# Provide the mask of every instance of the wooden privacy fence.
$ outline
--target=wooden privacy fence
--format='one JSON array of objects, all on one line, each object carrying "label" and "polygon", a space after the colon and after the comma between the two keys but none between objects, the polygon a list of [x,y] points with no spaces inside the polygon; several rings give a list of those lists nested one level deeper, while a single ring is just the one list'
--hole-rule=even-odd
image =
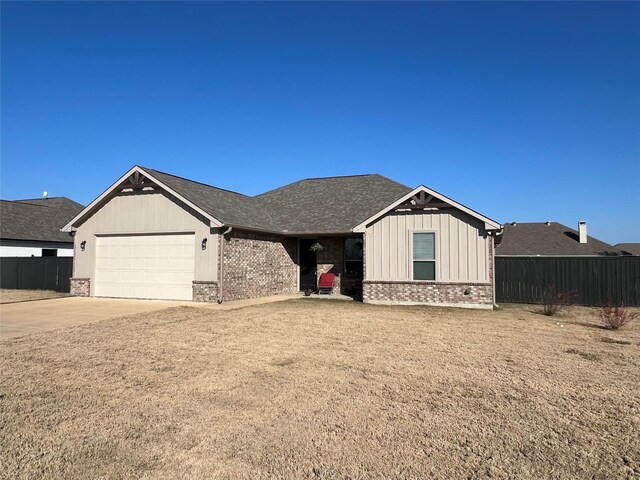
[{"label": "wooden privacy fence", "polygon": [[15,289],[25,289],[52,290],[60,292],[70,292],[70,279],[72,275],[73,257],[0,257],[0,288]]},{"label": "wooden privacy fence", "polygon": [[617,305],[640,306],[640,256],[630,257],[496,257],[495,263],[496,271],[496,299],[498,303],[530,303],[539,304],[544,303],[545,295],[550,289],[559,292],[577,290],[576,304],[590,306],[599,306],[610,302]]}]

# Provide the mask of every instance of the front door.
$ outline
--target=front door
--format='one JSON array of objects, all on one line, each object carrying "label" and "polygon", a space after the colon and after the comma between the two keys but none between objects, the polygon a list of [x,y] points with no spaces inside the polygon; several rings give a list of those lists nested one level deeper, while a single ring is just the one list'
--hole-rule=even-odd
[{"label": "front door", "polygon": [[308,289],[315,290],[317,286],[317,260],[315,251],[311,250],[311,246],[318,242],[316,239],[299,239],[299,250],[300,288],[303,291]]}]

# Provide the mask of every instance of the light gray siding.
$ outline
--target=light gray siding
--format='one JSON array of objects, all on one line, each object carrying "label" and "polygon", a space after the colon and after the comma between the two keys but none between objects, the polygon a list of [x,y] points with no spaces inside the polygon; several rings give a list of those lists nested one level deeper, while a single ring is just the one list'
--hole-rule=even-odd
[{"label": "light gray siding", "polygon": [[405,281],[412,281],[412,261],[411,254],[413,231],[428,231],[436,233],[436,281],[449,282],[489,282],[489,243],[491,239],[487,235],[482,222],[467,214],[453,209],[432,212],[396,212],[388,214],[366,228],[365,237],[365,258],[366,280]]},{"label": "light gray siding", "polygon": [[[183,203],[161,191],[145,192],[121,194],[112,198],[83,223],[77,230],[75,238],[74,278],[94,278],[96,250],[96,236],[116,234],[149,234],[194,232],[195,267],[195,280],[210,281],[217,281],[218,261],[218,232],[210,228],[207,220]],[[202,250],[201,243],[204,238],[208,239],[206,249]],[[85,251],[80,250],[81,241],[87,241]]]}]

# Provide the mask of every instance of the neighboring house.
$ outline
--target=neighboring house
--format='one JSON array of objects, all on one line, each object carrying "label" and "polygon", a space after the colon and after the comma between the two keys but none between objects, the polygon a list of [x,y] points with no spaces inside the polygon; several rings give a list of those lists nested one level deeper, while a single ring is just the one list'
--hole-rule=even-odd
[{"label": "neighboring house", "polygon": [[581,220],[577,231],[556,222],[516,223],[505,224],[501,242],[496,248],[495,271],[496,301],[500,303],[528,303],[541,304],[553,301],[562,293],[574,295],[576,304],[590,306],[600,306],[607,303],[634,306],[639,304],[640,263],[637,258],[614,246],[587,235],[587,223]]},{"label": "neighboring house", "polygon": [[318,276],[325,271],[336,274],[335,293],[361,294],[365,303],[421,303],[488,308],[493,307],[493,263],[494,241],[503,228],[500,224],[424,186],[413,189],[377,174],[302,180],[254,197],[250,197],[147,168],[134,166],[63,228],[64,232],[75,232],[76,252],[72,294],[91,296],[221,301],[295,292],[316,286]]},{"label": "neighboring house", "polygon": [[84,206],[65,197],[46,197],[37,199],[13,200],[0,200],[0,257],[10,257],[73,256],[73,238],[67,233],[60,232],[60,227],[79,213]]},{"label": "neighboring house", "polygon": [[638,256],[640,256],[640,243],[619,243],[621,244],[616,244],[615,247],[616,248],[620,250],[629,255]]},{"label": "neighboring house", "polygon": [[505,224],[501,242],[496,249],[496,257],[508,257],[524,256],[526,257],[545,256],[617,256],[626,254],[620,249],[587,235],[587,223],[580,221],[577,231],[556,222],[546,222],[526,223],[514,222]]}]

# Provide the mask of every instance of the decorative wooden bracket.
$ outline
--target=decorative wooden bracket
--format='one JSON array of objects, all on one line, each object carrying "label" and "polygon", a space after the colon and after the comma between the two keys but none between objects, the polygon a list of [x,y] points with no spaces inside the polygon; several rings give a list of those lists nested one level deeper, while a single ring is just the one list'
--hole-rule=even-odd
[{"label": "decorative wooden bracket", "polygon": [[412,210],[431,209],[452,208],[449,204],[441,201],[433,196],[423,191],[420,191],[395,209],[398,210]]},{"label": "decorative wooden bracket", "polygon": [[124,189],[141,190],[147,187],[158,187],[155,183],[146,178],[144,175],[137,171],[133,172],[122,185],[123,190]]}]

